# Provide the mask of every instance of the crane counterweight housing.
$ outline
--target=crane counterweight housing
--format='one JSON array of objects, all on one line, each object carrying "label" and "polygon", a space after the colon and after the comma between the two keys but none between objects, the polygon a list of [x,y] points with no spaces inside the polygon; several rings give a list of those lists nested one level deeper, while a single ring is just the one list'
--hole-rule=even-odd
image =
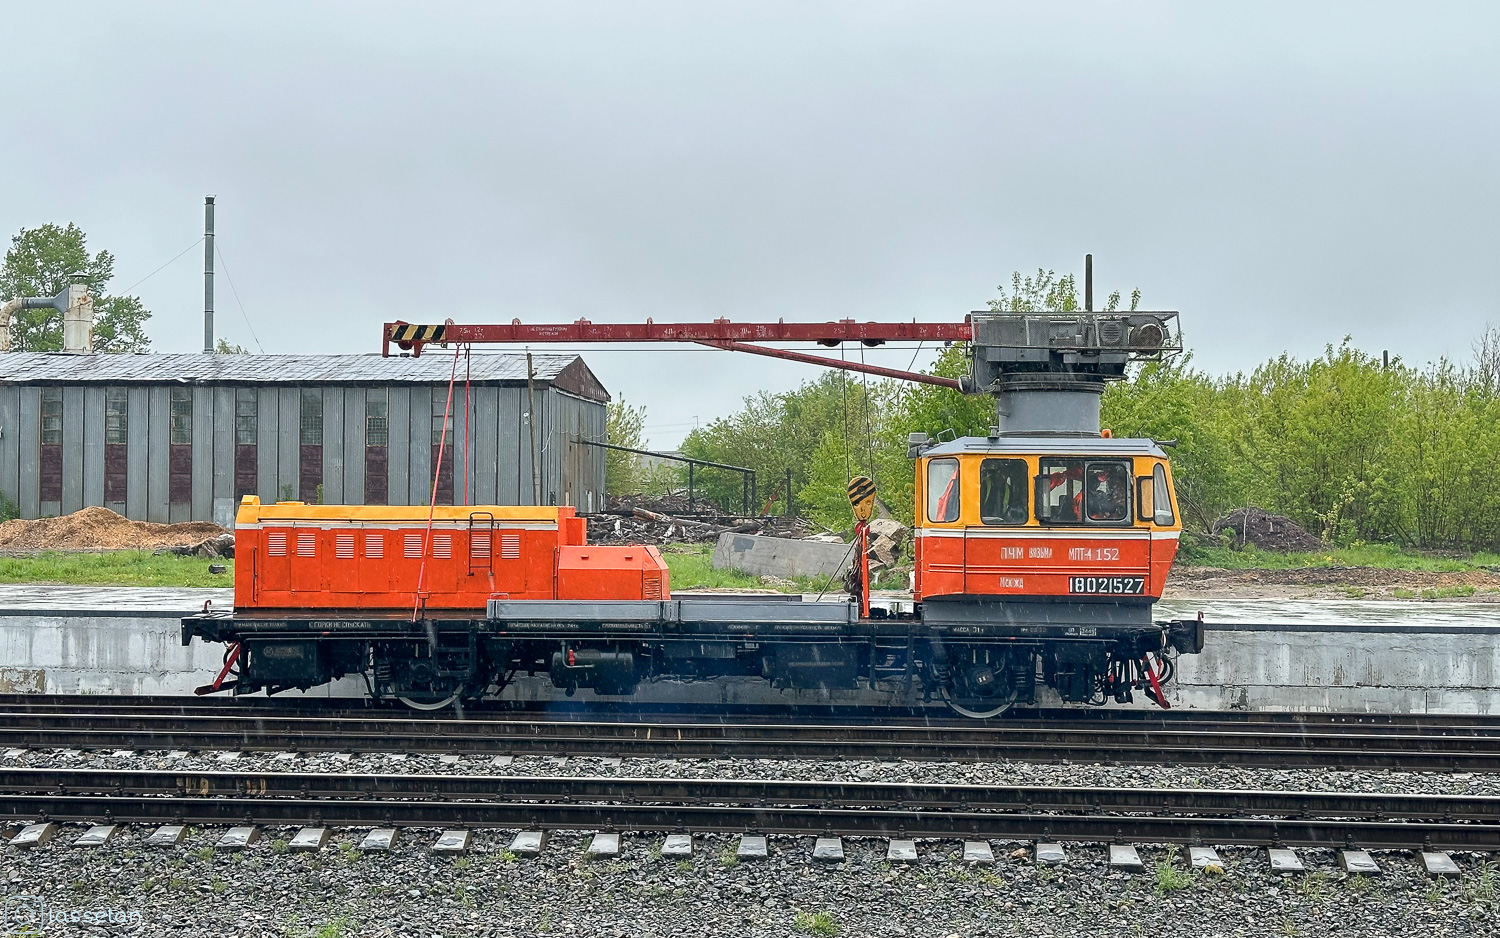
[{"label": "crane counterweight housing", "polygon": [[523,676],[541,677],[559,690],[624,698],[649,682],[748,679],[812,695],[882,690],[893,698],[941,699],[960,714],[983,719],[1037,699],[1042,688],[1065,703],[1094,705],[1145,698],[1165,708],[1176,655],[1203,649],[1202,621],[1157,621],[1152,614],[1176,553],[1181,526],[1168,456],[1153,440],[1114,437],[1099,427],[1099,396],[1134,363],[1159,359],[1182,349],[1176,312],[973,313],[960,324],[735,324],[731,323],[543,326],[386,326],[385,339],[421,352],[421,344],[499,342],[684,340],[742,349],[740,339],[878,343],[901,332],[969,340],[971,368],[960,389],[996,398],[996,424],[990,435],[934,443],[919,433],[910,438],[916,488],[914,589],[910,598],[839,597],[837,602],[794,596],[672,593],[666,562],[655,546],[589,546],[584,521],[569,507],[449,506],[435,509],[243,503],[236,524],[236,608],[184,618],[183,639],[226,643],[225,668],[203,691],[277,692],[360,674],[374,697],[428,709],[499,694]]}]

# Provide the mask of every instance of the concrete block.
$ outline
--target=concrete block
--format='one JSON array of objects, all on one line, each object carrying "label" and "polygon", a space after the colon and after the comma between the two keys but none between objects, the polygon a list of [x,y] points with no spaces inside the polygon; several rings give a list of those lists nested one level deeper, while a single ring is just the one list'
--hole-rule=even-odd
[{"label": "concrete block", "polygon": [[1342,868],[1350,874],[1365,875],[1379,875],[1381,871],[1379,866],[1370,854],[1363,850],[1342,850],[1339,855],[1339,861]]},{"label": "concrete block", "polygon": [[545,846],[547,836],[545,832],[537,831],[523,831],[517,833],[508,848],[508,852],[518,857],[525,857],[529,858],[539,856]]},{"label": "concrete block", "polygon": [[117,830],[117,826],[112,824],[91,826],[87,831],[75,840],[73,845],[77,847],[96,847],[105,845],[113,837]]},{"label": "concrete block", "polygon": [[993,865],[995,860],[991,846],[988,841],[966,841],[963,845],[962,858],[964,862],[976,865]]},{"label": "concrete block", "polygon": [[605,767],[618,767],[622,765],[623,761],[622,757],[605,757],[600,760],[601,765]]},{"label": "concrete block", "polygon": [[600,832],[595,834],[591,840],[587,849],[587,856],[591,859],[601,859],[614,858],[620,854],[620,834]]},{"label": "concrete block", "polygon": [[330,835],[326,828],[318,827],[302,828],[291,840],[288,845],[288,849],[293,852],[311,852],[319,850],[326,845]]},{"label": "concrete block", "polygon": [[58,824],[45,822],[30,824],[25,827],[10,840],[10,844],[19,849],[25,849],[46,844],[52,840],[58,831]]},{"label": "concrete block", "polygon": [[353,757],[353,753],[343,752],[334,752],[331,758],[335,761],[342,763],[347,763],[351,761]]},{"label": "concrete block", "polygon": [[1189,857],[1191,868],[1199,870],[1205,870],[1209,867],[1217,867],[1218,871],[1222,872],[1224,868],[1222,860],[1214,848],[1202,846],[1190,846],[1189,851]]},{"label": "concrete block", "polygon": [[275,755],[275,761],[287,762],[294,761],[300,756],[297,752],[280,752]]},{"label": "concrete block", "polygon": [[27,750],[19,748],[12,748],[7,750],[4,755],[6,759],[10,759],[12,760],[21,758],[26,754]]},{"label": "concrete block", "polygon": [[1268,856],[1272,872],[1280,872],[1299,873],[1305,871],[1305,866],[1294,850],[1283,848],[1269,848]]},{"label": "concrete block", "polygon": [[460,854],[468,851],[471,841],[471,833],[467,829],[444,831],[433,845],[431,849],[434,854]]},{"label": "concrete block", "polygon": [[816,839],[813,850],[813,860],[821,862],[842,862],[845,857],[841,837],[821,837]]},{"label": "concrete block", "polygon": [[1062,846],[1056,843],[1036,843],[1035,848],[1035,861],[1038,865],[1051,866],[1058,866],[1066,862],[1066,853]]},{"label": "concrete block", "polygon": [[759,860],[768,858],[768,840],[766,836],[760,835],[742,835],[736,849],[736,856],[741,860]]},{"label": "concrete block", "polygon": [[458,754],[444,754],[439,756],[438,763],[445,765],[452,765],[457,764],[461,758]]},{"label": "concrete block", "polygon": [[1425,871],[1430,875],[1450,878],[1457,877],[1462,873],[1460,869],[1449,853],[1442,851],[1422,851],[1420,855]]},{"label": "concrete block", "polygon": [[508,767],[512,765],[515,757],[510,755],[502,755],[494,757],[491,761],[491,766],[498,768]]},{"label": "concrete block", "polygon": [[373,829],[366,834],[359,845],[359,850],[365,852],[385,852],[392,849],[397,836],[397,830],[389,827],[384,829]]},{"label": "concrete block", "polygon": [[684,858],[691,857],[693,850],[693,844],[691,834],[668,834],[662,843],[661,854],[664,858]]},{"label": "concrete block", "polygon": [[908,839],[893,839],[888,842],[887,862],[911,863],[918,861],[918,853],[915,841]]},{"label": "concrete block", "polygon": [[234,827],[225,832],[215,844],[215,849],[230,850],[241,850],[257,842],[260,837],[260,831],[258,827],[252,825]]},{"label": "concrete block", "polygon": [[162,825],[145,840],[145,845],[149,847],[160,847],[175,846],[179,844],[183,838],[186,828],[182,825]]},{"label": "concrete block", "polygon": [[712,559],[714,569],[726,569],[757,576],[792,577],[796,576],[835,577],[843,573],[852,561],[854,552],[851,546],[817,541],[725,533],[720,535]]},{"label": "concrete block", "polygon": [[243,754],[239,751],[224,751],[218,753],[215,757],[216,761],[223,763],[238,761]]},{"label": "concrete block", "polygon": [[1135,846],[1131,845],[1111,844],[1108,848],[1108,864],[1110,868],[1125,872],[1140,872],[1144,870],[1144,864]]},{"label": "concrete block", "polygon": [[125,749],[111,750],[110,756],[117,758],[133,758],[136,754],[134,750]]},{"label": "concrete block", "polygon": [[173,750],[168,752],[167,752],[164,758],[168,760],[175,761],[186,759],[190,757],[190,752],[183,750]]}]

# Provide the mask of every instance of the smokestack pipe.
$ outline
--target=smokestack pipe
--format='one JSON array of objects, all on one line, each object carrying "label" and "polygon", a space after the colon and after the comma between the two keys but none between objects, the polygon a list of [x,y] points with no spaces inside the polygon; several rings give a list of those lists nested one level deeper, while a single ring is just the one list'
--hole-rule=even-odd
[{"label": "smokestack pipe", "polygon": [[213,354],[215,350],[214,333],[214,293],[213,289],[214,267],[214,228],[215,196],[205,196],[204,307],[204,354]]},{"label": "smokestack pipe", "polygon": [[1093,297],[1093,267],[1092,254],[1086,254],[1085,279],[1085,311],[1092,312],[1094,308]]}]

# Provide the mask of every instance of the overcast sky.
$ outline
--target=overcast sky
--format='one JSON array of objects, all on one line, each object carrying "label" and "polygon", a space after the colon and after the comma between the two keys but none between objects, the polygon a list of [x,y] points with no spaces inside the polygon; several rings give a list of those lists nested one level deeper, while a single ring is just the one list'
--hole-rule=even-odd
[{"label": "overcast sky", "polygon": [[[202,236],[202,196],[217,194],[219,245],[246,315],[219,277],[219,334],[255,349],[245,315],[266,352],[375,352],[381,321],[498,321],[896,318],[956,319],[985,302],[1014,269],[1076,271],[1093,251],[1099,290],[1141,288],[1145,307],[1179,309],[1198,365],[1217,372],[1247,369],[1274,354],[1314,355],[1343,338],[1414,361],[1467,356],[1476,333],[1500,316],[1494,281],[1500,252],[1500,5],[1421,3],[699,3],[68,3],[0,2],[7,63],[0,71],[0,234],[47,222],[76,222],[117,257],[117,292],[141,279]],[[818,370],[723,352],[584,350],[609,390],[647,407],[651,443],[674,446],[694,422],[729,413],[748,392],[791,388]],[[201,349],[201,248],[134,288],[154,314],[148,330],[159,351]],[[903,348],[869,359],[904,368],[913,353]]]}]

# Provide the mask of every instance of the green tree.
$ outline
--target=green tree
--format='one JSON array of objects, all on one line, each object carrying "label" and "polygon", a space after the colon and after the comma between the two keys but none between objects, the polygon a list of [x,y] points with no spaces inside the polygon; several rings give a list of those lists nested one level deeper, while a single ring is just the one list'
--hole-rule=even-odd
[{"label": "green tree", "polygon": [[[628,405],[622,396],[608,402],[606,413],[606,430],[607,442],[613,445],[639,449],[643,448],[643,430],[645,418],[645,408]],[[610,495],[623,495],[638,492],[640,483],[640,464],[638,455],[616,450],[606,450],[606,492]]]},{"label": "green tree", "polygon": [[[113,276],[115,257],[107,250],[90,255],[84,232],[73,223],[64,228],[50,223],[16,233],[0,267],[0,301],[20,297],[51,297],[65,289],[74,273],[81,274],[94,298],[94,350],[101,352],[125,352],[148,351],[150,343],[143,326],[151,314],[136,296],[109,296],[106,289]],[[62,314],[52,309],[19,310],[11,320],[12,349],[18,351],[57,351],[62,349]]]},{"label": "green tree", "polygon": [[219,337],[216,342],[215,353],[220,354],[243,355],[250,354],[247,348],[243,346],[228,342],[224,337]]}]

